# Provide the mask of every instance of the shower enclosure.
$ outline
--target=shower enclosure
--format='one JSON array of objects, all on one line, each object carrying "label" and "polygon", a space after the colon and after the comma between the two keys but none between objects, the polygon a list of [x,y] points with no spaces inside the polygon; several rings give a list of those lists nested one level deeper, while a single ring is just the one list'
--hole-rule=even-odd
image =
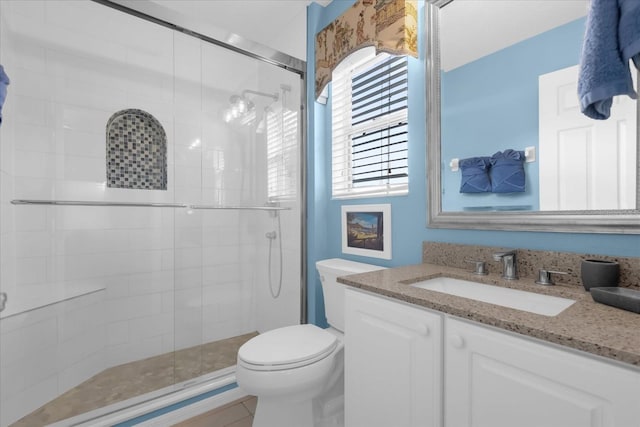
[{"label": "shower enclosure", "polygon": [[276,327],[300,323],[303,311],[302,214],[303,204],[303,62],[260,46],[246,51],[233,36],[222,41],[125,8],[122,1],[4,0],[0,2],[0,60],[11,80],[0,126],[0,291],[9,297],[0,316],[0,427],[72,424],[161,396],[171,395],[221,378],[232,384],[237,347],[254,335]]}]

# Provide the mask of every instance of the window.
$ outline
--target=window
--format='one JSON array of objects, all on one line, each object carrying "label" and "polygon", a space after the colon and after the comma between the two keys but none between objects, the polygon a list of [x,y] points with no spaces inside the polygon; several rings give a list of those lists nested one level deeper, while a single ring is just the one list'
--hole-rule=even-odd
[{"label": "window", "polygon": [[408,189],[408,130],[407,117],[408,91],[407,58],[403,56],[391,56],[387,54],[380,54],[373,59],[355,66],[345,67],[334,72],[332,87],[332,197],[339,198],[366,196],[407,194]]},{"label": "window", "polygon": [[298,113],[284,108],[277,108],[276,110],[270,109],[265,113],[266,123],[267,155],[267,183],[269,200],[294,200],[298,193],[297,188],[297,169],[299,160],[298,149]]}]

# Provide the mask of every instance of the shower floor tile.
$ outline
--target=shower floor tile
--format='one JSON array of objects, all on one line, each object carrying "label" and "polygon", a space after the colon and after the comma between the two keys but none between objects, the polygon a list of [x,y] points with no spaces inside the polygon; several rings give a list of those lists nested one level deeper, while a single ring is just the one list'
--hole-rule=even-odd
[{"label": "shower floor tile", "polygon": [[171,427],[251,427],[253,422],[253,418],[257,401],[257,398],[253,396],[248,396],[230,403],[175,425]]},{"label": "shower floor tile", "polygon": [[177,351],[109,368],[75,387],[14,423],[9,427],[39,427],[56,422],[169,386],[235,365],[238,348],[258,333],[255,332]]}]

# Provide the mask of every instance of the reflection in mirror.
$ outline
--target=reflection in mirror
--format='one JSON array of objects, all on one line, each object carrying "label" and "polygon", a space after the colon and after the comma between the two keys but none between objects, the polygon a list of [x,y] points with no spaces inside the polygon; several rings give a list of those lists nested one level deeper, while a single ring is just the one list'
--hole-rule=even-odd
[{"label": "reflection in mirror", "polygon": [[578,67],[587,10],[587,0],[555,1],[466,1],[456,0],[443,8],[440,15],[441,53],[441,114],[442,162],[448,166],[451,159],[487,156],[506,149],[523,150],[527,147],[534,147],[537,154],[535,160],[524,162],[525,191],[509,193],[460,193],[461,173],[445,166],[441,173],[443,189],[442,207],[444,211],[489,209],[550,210],[634,209],[635,205],[636,173],[635,102],[627,96],[618,98],[608,121],[593,121],[580,113],[577,94]]},{"label": "reflection in mirror", "polygon": [[[480,0],[434,1],[428,6],[429,50],[428,57],[429,139],[429,225],[433,227],[521,229],[542,229],[552,231],[611,231],[640,232],[640,216],[638,212],[638,178],[637,103],[626,96],[616,97],[609,120],[591,120],[580,113],[577,92],[578,67],[586,21],[588,0],[527,1]],[[518,166],[524,176],[524,187],[515,191],[497,192],[496,188],[471,192],[462,188],[470,174],[485,172],[456,166],[467,166],[463,159],[484,159],[491,164],[491,155],[510,152],[526,157]],[[486,174],[489,183],[497,169],[488,165]]]}]

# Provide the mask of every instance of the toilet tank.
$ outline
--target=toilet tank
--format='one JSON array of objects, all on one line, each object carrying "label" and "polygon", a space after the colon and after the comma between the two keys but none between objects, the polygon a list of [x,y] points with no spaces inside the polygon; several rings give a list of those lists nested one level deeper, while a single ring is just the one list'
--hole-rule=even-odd
[{"label": "toilet tank", "polygon": [[345,285],[337,282],[337,277],[384,269],[384,267],[336,258],[316,261],[316,267],[320,276],[324,298],[325,309],[327,320],[330,326],[340,331],[344,331],[344,311],[345,297],[344,295]]}]

